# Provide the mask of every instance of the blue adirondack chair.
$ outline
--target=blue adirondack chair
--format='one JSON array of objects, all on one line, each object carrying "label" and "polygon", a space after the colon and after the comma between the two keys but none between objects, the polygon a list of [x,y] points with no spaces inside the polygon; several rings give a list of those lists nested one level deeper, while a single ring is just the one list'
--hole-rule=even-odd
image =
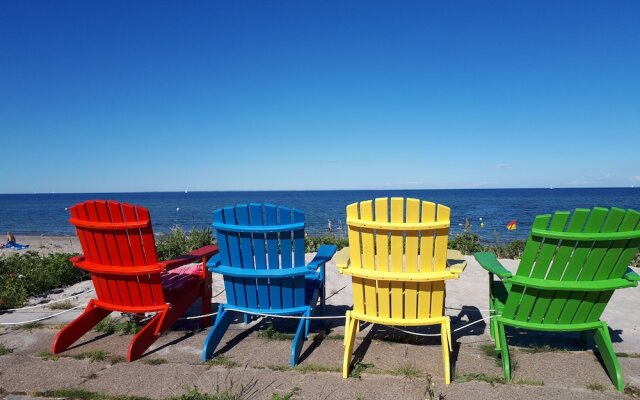
[{"label": "blue adirondack chair", "polygon": [[[202,359],[206,360],[211,357],[237,312],[251,312],[272,315],[293,315],[310,316],[319,296],[321,308],[325,300],[325,263],[333,257],[337,247],[327,245],[321,246],[315,258],[305,266],[304,223],[303,211],[269,204],[253,204],[218,209],[213,212],[213,223],[219,246],[219,255],[208,263],[209,270],[223,275],[227,302],[219,306],[216,321],[204,344]],[[290,363],[293,368],[297,363],[303,342],[309,335],[309,319],[301,319],[292,345]]]}]

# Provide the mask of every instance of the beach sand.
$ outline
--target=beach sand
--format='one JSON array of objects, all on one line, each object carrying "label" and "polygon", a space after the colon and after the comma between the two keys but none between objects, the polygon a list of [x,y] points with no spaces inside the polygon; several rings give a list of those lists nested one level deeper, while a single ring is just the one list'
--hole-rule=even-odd
[{"label": "beach sand", "polygon": [[[341,380],[340,373],[343,347],[341,340],[331,340],[317,336],[305,342],[301,365],[326,371],[313,373],[287,369],[290,340],[266,341],[258,337],[257,332],[265,327],[265,321],[259,318],[248,324],[234,323],[221,343],[219,353],[237,363],[234,368],[214,367],[210,369],[200,363],[200,351],[207,331],[173,331],[162,337],[143,360],[130,364],[122,363],[112,366],[63,357],[57,362],[43,361],[35,355],[48,349],[59,324],[68,322],[80,313],[80,308],[43,322],[39,329],[24,330],[0,328],[0,342],[15,350],[11,355],[0,357],[0,389],[16,393],[67,387],[78,387],[88,390],[159,398],[181,393],[194,384],[203,390],[229,384],[229,379],[245,384],[253,377],[264,387],[254,398],[270,398],[271,393],[284,393],[296,387],[301,388],[298,398],[412,398],[425,398],[425,380],[398,376],[397,369],[410,364],[433,377],[436,393],[446,394],[448,399],[470,396],[477,398],[624,398],[614,391],[598,358],[590,351],[584,351],[578,344],[578,334],[554,335],[532,332],[525,334],[509,333],[512,352],[519,365],[513,377],[525,383],[493,386],[473,378],[467,383],[463,380],[480,374],[501,377],[501,367],[485,354],[482,345],[491,345],[486,321],[464,328],[468,323],[488,316],[488,275],[471,256],[467,256],[468,267],[459,280],[447,282],[447,314],[452,317],[453,338],[456,343],[452,357],[459,379],[448,387],[443,384],[439,339],[413,337],[378,326],[366,326],[358,335],[356,357],[373,368],[360,379]],[[633,311],[640,309],[640,288],[616,290],[602,318],[610,325],[615,351],[627,353],[640,353],[640,319]],[[352,305],[351,278],[338,273],[331,261],[327,266],[327,306],[324,315],[342,315]],[[94,340],[100,334],[90,333],[66,354],[74,354],[99,349],[124,356],[130,337],[114,335]],[[76,237],[22,236],[18,241],[43,254],[54,252],[80,252]],[[47,302],[91,290],[92,282],[82,282],[31,300],[31,304]],[[640,357],[620,357],[625,383],[640,387]],[[34,319],[55,312],[45,308],[0,315],[0,322],[13,322]],[[312,332],[330,331],[331,335],[343,334],[343,319],[313,323]],[[213,274],[213,306],[225,300],[222,279]],[[146,382],[143,377],[155,373],[167,388],[161,391]],[[546,345],[564,350],[535,353],[526,352],[526,347]],[[70,301],[74,305],[85,304],[94,293],[86,293]],[[167,365],[149,366],[144,359],[161,358],[167,361]],[[518,260],[501,260],[508,269],[516,271]],[[291,331],[292,324],[276,322],[276,327]],[[587,389],[590,384],[603,385],[604,392]],[[199,315],[199,305],[194,305],[188,315]],[[414,331],[438,333],[437,330],[406,328]],[[193,321],[186,321],[183,329],[194,327]],[[80,379],[88,374],[96,374],[94,379]],[[52,373],[58,378],[38,378]],[[41,371],[36,375],[30,372],[31,367]]]}]

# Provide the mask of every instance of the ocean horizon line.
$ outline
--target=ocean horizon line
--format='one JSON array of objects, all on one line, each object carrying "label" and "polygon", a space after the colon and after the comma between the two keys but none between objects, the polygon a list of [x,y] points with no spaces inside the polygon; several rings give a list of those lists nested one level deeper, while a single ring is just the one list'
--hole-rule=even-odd
[{"label": "ocean horizon line", "polygon": [[640,189],[640,186],[631,185],[629,186],[596,186],[572,187],[560,186],[538,187],[486,187],[464,188],[410,188],[366,189],[284,189],[260,189],[238,190],[161,190],[139,191],[128,191],[72,192],[28,192],[6,193],[0,193],[0,195],[53,195],[104,194],[143,194],[147,193],[151,194],[166,193],[257,193],[272,192],[356,192],[369,191],[373,192],[396,191],[428,191],[481,190],[567,190],[598,189]]}]

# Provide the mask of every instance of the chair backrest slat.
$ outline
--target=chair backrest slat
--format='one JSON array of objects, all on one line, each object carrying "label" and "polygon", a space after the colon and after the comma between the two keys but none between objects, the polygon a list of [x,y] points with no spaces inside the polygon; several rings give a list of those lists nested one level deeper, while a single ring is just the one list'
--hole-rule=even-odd
[{"label": "chair backrest slat", "polygon": [[[376,264],[376,270],[389,271],[389,258],[390,252],[389,230],[381,229],[377,229],[375,234]],[[378,289],[377,295],[378,314],[380,317],[387,318],[391,317],[390,304],[390,281],[377,281]],[[375,222],[389,223],[389,205],[388,198],[379,198],[375,200]]]},{"label": "chair backrest slat", "polygon": [[[252,233],[253,243],[253,249],[254,253],[256,270],[267,270],[266,234],[262,233]],[[261,204],[252,203],[249,206],[251,226],[264,226],[264,216]],[[269,304],[269,279],[258,279],[257,284],[258,298],[259,304]]]},{"label": "chair backrest slat", "polygon": [[[293,267],[301,267],[305,265],[305,246],[304,229],[297,229],[292,232],[293,238]],[[294,278],[294,304],[299,305],[305,304],[305,296],[306,284],[304,276],[298,276]],[[304,213],[300,210],[292,209],[293,223],[304,223]]]},{"label": "chair backrest slat", "polygon": [[[266,233],[267,247],[267,253],[268,269],[279,269],[280,265],[279,256],[279,251],[278,234],[275,232]],[[281,288],[282,282],[280,279],[269,279],[269,285],[270,303],[273,308],[283,308]],[[272,226],[277,224],[277,209],[275,205],[265,204],[264,206],[265,220],[266,225]]]},{"label": "chair backrest slat", "polygon": [[[426,231],[421,233],[420,238],[420,271],[425,272],[434,272],[434,266],[435,232]],[[423,319],[431,317],[431,297],[433,286],[432,282],[419,282],[418,303],[418,318]],[[436,204],[422,201],[421,222],[427,223],[436,221]]]},{"label": "chair backrest slat", "polygon": [[[241,268],[245,269],[254,270],[255,268],[253,249],[251,233],[249,232],[238,232],[239,239],[241,260]],[[246,299],[246,307],[257,308],[258,306],[257,283],[255,279],[243,279]],[[248,205],[240,205],[235,208],[237,224],[248,226],[250,225],[249,214],[249,209]]]}]

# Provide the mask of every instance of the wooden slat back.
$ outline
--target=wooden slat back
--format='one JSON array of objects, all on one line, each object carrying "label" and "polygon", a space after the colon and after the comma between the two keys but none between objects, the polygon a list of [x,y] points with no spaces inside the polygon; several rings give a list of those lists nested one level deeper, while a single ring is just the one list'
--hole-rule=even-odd
[{"label": "wooden slat back", "polygon": [[[449,208],[429,202],[408,198],[378,198],[373,201],[369,200],[351,204],[347,206],[348,229],[351,267],[387,272],[403,273],[443,271],[446,267],[446,255],[450,214]],[[418,283],[364,278],[352,276],[354,301],[354,311],[385,318],[402,319],[423,319],[443,315],[444,307],[444,281]],[[426,223],[441,223],[438,228],[424,227],[415,227]]]},{"label": "wooden slat back", "polygon": [[[523,258],[516,274],[520,276],[543,279],[551,283],[562,281],[589,281],[621,278],[638,250],[640,243],[640,238],[617,240],[574,239],[578,237],[563,239],[552,238],[554,232],[564,232],[576,234],[601,234],[604,238],[608,233],[619,232],[631,232],[640,230],[640,213],[634,210],[610,209],[596,207],[591,210],[585,209],[577,209],[571,214],[567,212],[556,212],[553,216],[545,215],[536,217],[532,229],[552,232],[547,235],[543,234],[532,234],[527,242]],[[554,324],[563,324],[593,322],[598,321],[614,290],[598,292],[537,289],[514,284],[508,298],[502,315],[507,318],[535,323]]]},{"label": "wooden slat back", "polygon": [[[91,273],[98,300],[115,305],[140,307],[166,304],[161,284],[159,267],[158,273],[125,275],[112,273],[113,267],[141,267],[158,265],[149,211],[142,207],[111,201],[93,200],[78,204],[70,208],[71,218],[70,222],[76,226],[76,230],[86,261],[101,266],[102,271]],[[127,223],[134,227],[128,228]]]},{"label": "wooden slat back", "polygon": [[[278,232],[264,232],[259,228],[289,225],[296,223],[304,224],[304,214],[300,210],[269,204],[252,203],[248,205],[243,204],[216,210],[213,214],[214,227],[219,245],[220,260],[223,265],[250,270],[284,269],[304,266],[304,228],[291,229]],[[305,305],[305,280],[304,276],[282,278],[236,277],[225,275],[224,279],[228,304],[256,309],[278,309],[298,307]],[[215,223],[228,225],[226,227],[215,227]]]}]

